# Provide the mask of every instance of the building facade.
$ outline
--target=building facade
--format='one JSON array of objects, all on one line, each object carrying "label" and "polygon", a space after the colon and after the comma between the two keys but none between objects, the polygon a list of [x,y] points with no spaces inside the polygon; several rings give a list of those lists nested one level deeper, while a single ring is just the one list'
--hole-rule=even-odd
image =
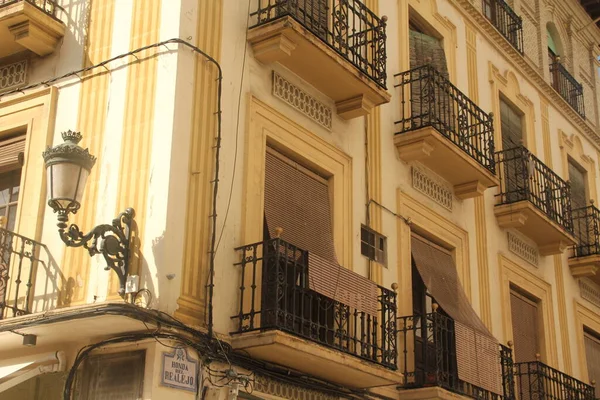
[{"label": "building facade", "polygon": [[[597,207],[600,159],[600,7],[589,0],[0,0],[0,399],[328,399],[339,398],[392,399],[596,399],[594,385],[600,376],[600,212]],[[67,160],[90,163],[77,170],[52,166],[53,155],[70,153]],[[74,203],[55,195],[59,187],[73,190]],[[74,146],[77,142],[96,158],[94,162]]]}]

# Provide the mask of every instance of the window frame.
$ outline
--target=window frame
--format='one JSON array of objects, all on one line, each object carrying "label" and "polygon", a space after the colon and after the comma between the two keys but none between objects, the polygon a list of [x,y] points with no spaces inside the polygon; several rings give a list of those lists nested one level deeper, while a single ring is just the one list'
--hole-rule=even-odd
[{"label": "window frame", "polygon": [[[387,237],[382,234],[363,224],[361,224],[361,233],[360,237],[361,243],[361,255],[366,257],[370,260],[376,262],[381,265],[387,268]],[[366,242],[363,238],[363,231],[373,236],[373,243]],[[363,244],[373,251],[372,255],[363,253]],[[377,245],[378,244],[382,244],[381,248]]]}]

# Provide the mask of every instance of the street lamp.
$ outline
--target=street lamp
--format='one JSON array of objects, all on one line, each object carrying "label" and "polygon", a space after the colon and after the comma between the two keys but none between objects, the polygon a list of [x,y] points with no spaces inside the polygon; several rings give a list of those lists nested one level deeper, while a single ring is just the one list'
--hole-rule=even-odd
[{"label": "street lamp", "polygon": [[69,131],[61,133],[64,142],[53,147],[48,147],[42,154],[45,162],[47,174],[48,204],[58,216],[58,225],[60,237],[68,247],[85,247],[91,256],[102,253],[107,263],[105,270],[112,269],[118,275],[120,284],[119,294],[124,297],[127,278],[129,270],[129,249],[131,237],[131,226],[135,213],[132,208],[128,208],[112,221],[112,225],[104,224],[96,226],[87,234],[82,233],[76,224],[67,225],[69,212],[74,214],[79,210],[86,181],[97,158],[78,145],[82,135],[78,132]]}]

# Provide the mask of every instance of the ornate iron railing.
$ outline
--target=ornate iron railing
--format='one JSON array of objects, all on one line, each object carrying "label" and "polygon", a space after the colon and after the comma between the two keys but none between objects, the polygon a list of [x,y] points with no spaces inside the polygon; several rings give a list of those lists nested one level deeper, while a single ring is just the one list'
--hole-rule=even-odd
[{"label": "ornate iron railing", "polygon": [[367,76],[383,88],[386,88],[386,19],[377,17],[367,6],[357,0],[258,0],[256,10],[250,14],[251,19],[250,26],[252,28],[271,22],[286,16],[292,17]]},{"label": "ornate iron railing", "polygon": [[515,400],[515,390],[514,367],[514,363],[512,353],[512,349],[504,345],[500,344],[500,354],[502,377],[503,396],[505,400]]},{"label": "ornate iron railing", "polygon": [[298,248],[280,239],[274,239],[244,246],[236,249],[241,255],[241,261],[235,264],[239,267],[241,272],[239,312],[231,318],[237,323],[232,335],[259,330],[277,329],[295,335],[384,366],[396,370],[397,355],[396,340],[396,293],[379,286],[377,299],[379,307],[377,315],[372,315],[329,298],[310,289],[308,282],[310,267],[308,263],[308,252]]},{"label": "ornate iron railing", "polygon": [[511,44],[515,48],[522,54],[524,53],[523,46],[523,27],[522,18],[503,0],[483,0],[483,6],[484,14],[496,28]]},{"label": "ornate iron railing", "polygon": [[573,225],[570,196],[570,186],[552,170],[544,164],[524,147],[521,146],[501,151],[496,153],[498,166],[500,172],[501,188],[499,205],[513,203],[526,200],[530,202],[549,218],[560,225],[567,232],[573,234]]},{"label": "ornate iron railing", "polygon": [[6,6],[20,2],[24,1],[29,3],[35,6],[41,10],[54,17],[57,7],[55,0],[0,0],[0,8]]},{"label": "ornate iron railing", "polygon": [[395,123],[399,126],[398,135],[425,127],[433,127],[472,158],[491,172],[495,173],[493,122],[492,116],[487,114],[432,66],[426,65],[395,75],[399,83],[394,86],[400,89],[401,109],[401,119]]},{"label": "ornate iron railing", "polygon": [[0,227],[0,319],[27,314],[31,312],[32,296],[32,291],[38,264],[45,263],[40,258],[40,251],[47,248],[43,244],[23,236],[4,229]]},{"label": "ornate iron railing", "polygon": [[519,400],[535,400],[539,399],[548,400],[595,400],[595,392],[594,387],[576,379],[549,366],[539,361],[516,363],[515,368],[516,386]]},{"label": "ornate iron railing", "polygon": [[575,209],[572,212],[573,217],[574,233],[578,243],[573,248],[573,252],[572,257],[583,257],[600,254],[600,210],[592,205],[586,207]]},{"label": "ornate iron railing", "polygon": [[452,319],[438,312],[428,313],[423,317],[419,315],[406,316],[398,318],[399,335],[398,342],[400,353],[400,367],[403,379],[399,388],[404,389],[410,389],[428,386],[438,386],[450,391],[475,399],[488,400],[515,399],[507,396],[514,395],[512,369],[512,357],[510,349],[500,345],[498,362],[501,363],[502,373],[503,394],[497,394],[459,379],[458,375],[454,323]]},{"label": "ornate iron railing", "polygon": [[555,61],[550,64],[550,78],[552,87],[557,91],[582,118],[585,118],[585,111],[583,91],[583,87],[581,83],[576,80],[560,62]]}]

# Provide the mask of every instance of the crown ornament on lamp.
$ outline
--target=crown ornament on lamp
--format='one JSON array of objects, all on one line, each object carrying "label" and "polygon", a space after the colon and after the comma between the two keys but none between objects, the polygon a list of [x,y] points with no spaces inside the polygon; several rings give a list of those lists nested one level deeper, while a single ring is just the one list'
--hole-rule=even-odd
[{"label": "crown ornament on lamp", "polygon": [[82,138],[81,133],[69,130],[61,134],[64,142],[52,147],[48,147],[42,154],[46,166],[47,180],[48,204],[57,215],[59,235],[65,244],[70,247],[84,247],[92,257],[97,254],[102,254],[107,262],[106,270],[112,269],[118,275],[120,284],[119,294],[124,297],[127,278],[129,271],[129,263],[131,232],[131,228],[135,214],[133,208],[128,208],[109,224],[103,224],[95,227],[85,235],[76,224],[68,225],[69,214],[76,214],[80,207],[86,183],[92,169],[96,162],[96,157],[78,145]]}]

